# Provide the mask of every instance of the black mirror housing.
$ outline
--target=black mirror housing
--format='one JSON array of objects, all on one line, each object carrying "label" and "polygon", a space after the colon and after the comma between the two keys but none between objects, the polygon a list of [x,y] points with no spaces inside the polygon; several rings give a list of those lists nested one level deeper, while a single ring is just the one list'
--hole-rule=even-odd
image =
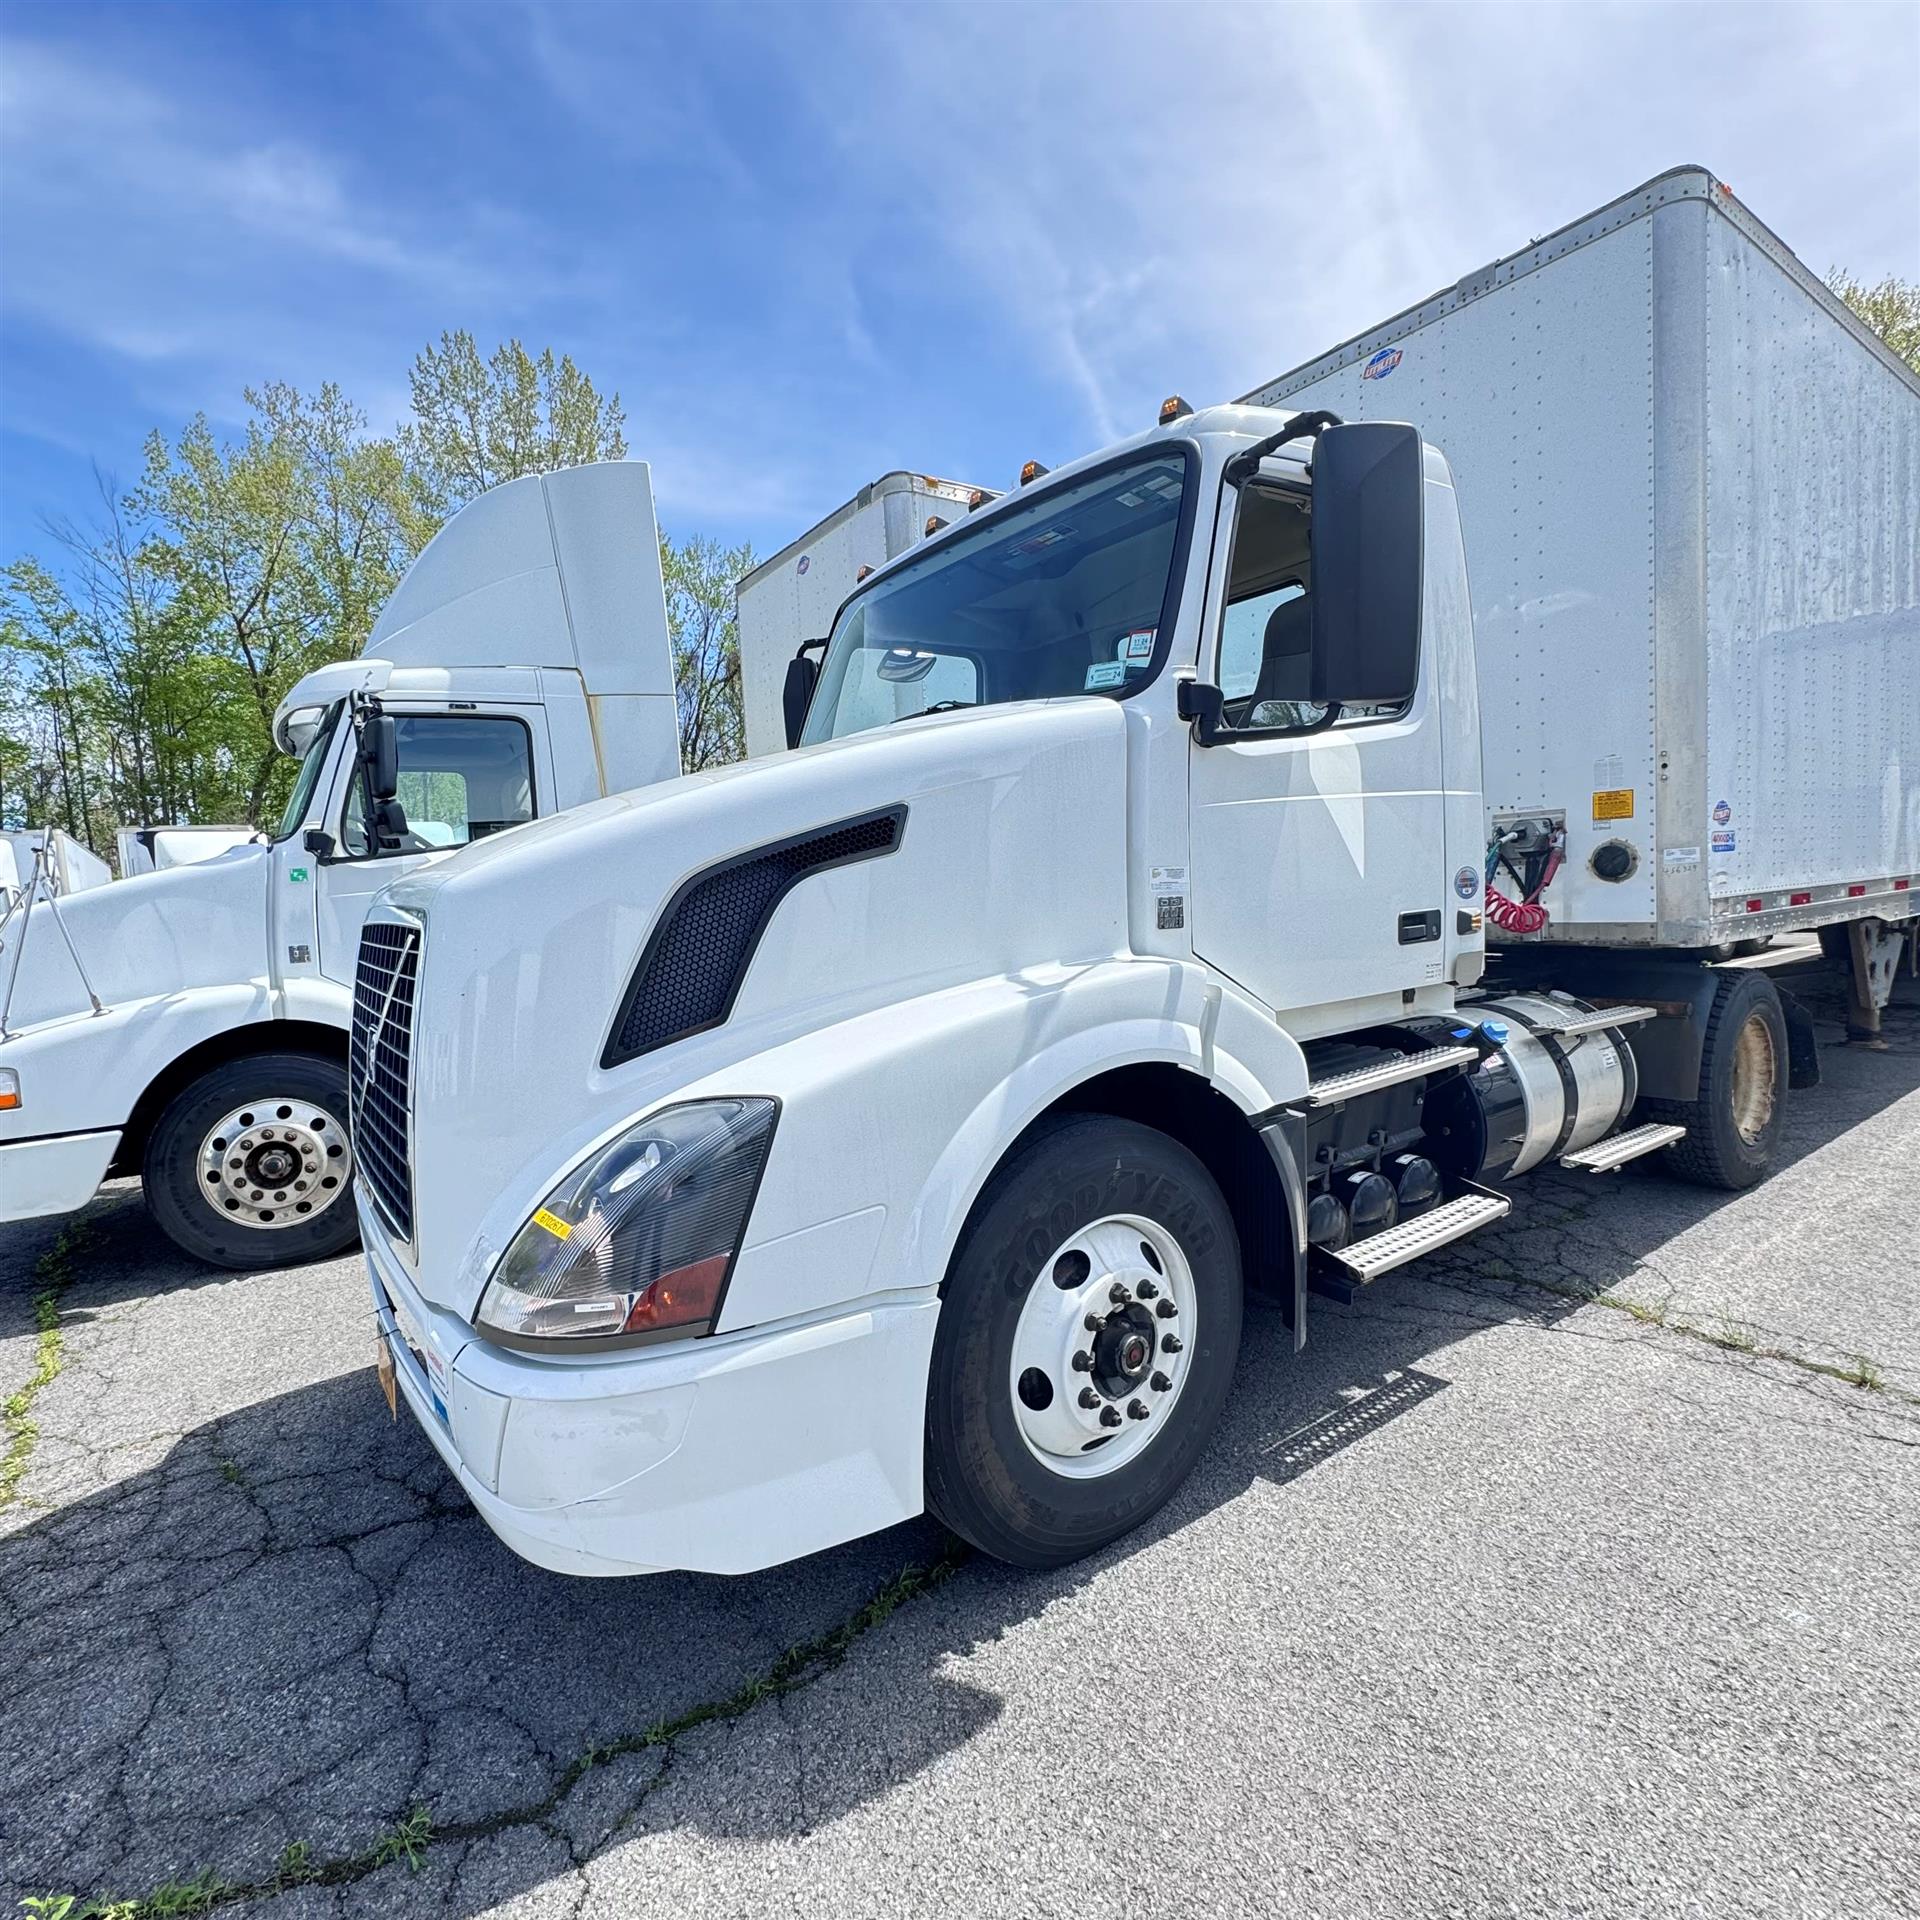
[{"label": "black mirror housing", "polygon": [[393,800],[397,794],[399,772],[396,722],[392,715],[373,711],[362,720],[358,750],[369,798],[375,805]]},{"label": "black mirror housing", "polygon": [[808,641],[788,663],[782,696],[786,743],[790,749],[798,745],[804,728],[812,696],[819,677],[819,666],[808,656],[808,648],[824,646],[824,641]]},{"label": "black mirror housing", "polygon": [[1422,621],[1424,562],[1424,455],[1418,429],[1400,423],[1358,422],[1326,427],[1318,436],[1313,450],[1310,536],[1312,644],[1310,699],[1331,704],[1397,704],[1410,698],[1417,683]]}]

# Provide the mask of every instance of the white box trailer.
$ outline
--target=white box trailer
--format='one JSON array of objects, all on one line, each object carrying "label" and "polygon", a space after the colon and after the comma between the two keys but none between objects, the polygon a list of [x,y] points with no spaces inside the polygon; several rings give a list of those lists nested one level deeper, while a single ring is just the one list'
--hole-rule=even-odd
[{"label": "white box trailer", "polygon": [[747,752],[752,757],[785,747],[781,697],[787,663],[803,640],[827,635],[839,607],[857,584],[862,568],[875,569],[924,537],[930,517],[947,522],[968,511],[973,500],[996,497],[966,484],[902,470],[883,475],[741,579],[736,590]]},{"label": "white box trailer", "polygon": [[1538,940],[1579,945],[1695,947],[1853,918],[1906,918],[1920,842],[1920,380],[1705,169],[1674,170],[1248,394],[1250,403],[1413,422],[1450,460],[1465,534],[1479,667],[1486,804],[1493,822],[1534,815],[1565,823],[1566,860],[1541,897],[1552,917]]},{"label": "white box trailer", "polygon": [[47,887],[57,896],[76,894],[108,883],[112,877],[108,864],[73,835],[60,828],[8,829],[2,837],[10,844],[19,888],[30,885],[37,855],[45,846]]}]

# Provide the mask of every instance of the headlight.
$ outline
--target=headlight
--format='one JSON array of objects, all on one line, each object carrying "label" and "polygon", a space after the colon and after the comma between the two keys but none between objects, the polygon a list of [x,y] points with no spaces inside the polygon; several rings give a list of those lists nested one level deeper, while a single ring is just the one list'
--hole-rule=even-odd
[{"label": "headlight", "polygon": [[765,1097],[705,1101],[666,1109],[627,1129],[554,1189],[510,1243],[483,1292],[477,1323],[511,1345],[583,1340],[625,1343],[669,1330],[687,1336],[710,1327],[741,1237],[772,1135],[778,1103]]}]

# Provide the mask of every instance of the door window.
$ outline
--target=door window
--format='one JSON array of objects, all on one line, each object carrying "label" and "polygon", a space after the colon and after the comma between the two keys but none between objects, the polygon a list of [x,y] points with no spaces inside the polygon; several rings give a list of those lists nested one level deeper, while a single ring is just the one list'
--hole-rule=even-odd
[{"label": "door window", "polygon": [[1236,731],[1318,726],[1327,717],[1325,705],[1307,699],[1312,661],[1310,604],[1308,596],[1310,556],[1307,504],[1298,494],[1251,484],[1240,492],[1219,653],[1219,684],[1225,699],[1224,718]]},{"label": "door window", "polygon": [[[429,852],[462,845],[534,817],[530,731],[522,720],[500,716],[440,715],[397,715],[396,722],[399,773],[397,799],[407,822],[398,844],[381,850],[388,853]],[[369,801],[362,774],[356,770],[342,825],[343,848],[352,856],[364,857],[373,851]]]}]

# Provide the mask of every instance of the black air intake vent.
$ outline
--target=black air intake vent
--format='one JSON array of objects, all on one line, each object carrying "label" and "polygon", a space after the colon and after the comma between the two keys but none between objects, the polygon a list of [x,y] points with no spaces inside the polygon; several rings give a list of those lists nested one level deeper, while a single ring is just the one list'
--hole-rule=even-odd
[{"label": "black air intake vent", "polygon": [[413,1216],[410,1172],[410,1054],[420,935],[415,927],[370,921],[362,928],[349,1045],[349,1129],[360,1178],[390,1224],[403,1240],[412,1240]]},{"label": "black air intake vent", "polygon": [[768,921],[788,890],[813,873],[894,852],[903,831],[907,808],[899,806],[841,822],[731,858],[689,877],[666,905],[636,968],[602,1058],[604,1068],[724,1023]]}]

